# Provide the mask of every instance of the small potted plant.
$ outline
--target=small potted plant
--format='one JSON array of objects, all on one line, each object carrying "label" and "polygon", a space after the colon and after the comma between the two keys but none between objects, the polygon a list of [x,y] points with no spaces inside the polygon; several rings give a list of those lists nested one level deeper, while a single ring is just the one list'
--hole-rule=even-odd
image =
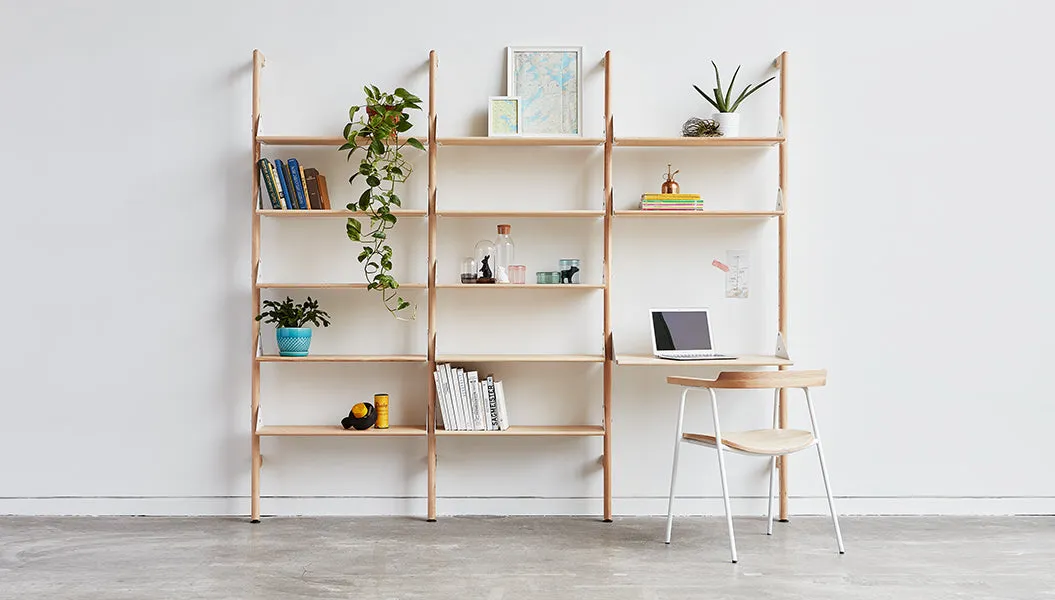
[{"label": "small potted plant", "polygon": [[265,309],[255,319],[276,324],[276,337],[280,356],[307,356],[311,342],[312,330],[307,324],[311,323],[317,326],[328,327],[330,323],[328,314],[320,309],[318,301],[308,297],[306,301],[298,305],[289,296],[283,301],[266,300],[263,302]]},{"label": "small potted plant", "polygon": [[717,87],[713,88],[713,98],[707,94],[697,86],[693,85],[696,91],[714,107],[718,112],[712,115],[712,119],[718,123],[718,129],[722,136],[729,137],[735,137],[739,135],[740,115],[735,113],[742,101],[776,77],[771,77],[765,81],[754,86],[747,85],[735,100],[732,95],[736,77],[740,69],[738,65],[727,90],[723,92],[718,68],[714,61],[711,61],[714,69]]}]

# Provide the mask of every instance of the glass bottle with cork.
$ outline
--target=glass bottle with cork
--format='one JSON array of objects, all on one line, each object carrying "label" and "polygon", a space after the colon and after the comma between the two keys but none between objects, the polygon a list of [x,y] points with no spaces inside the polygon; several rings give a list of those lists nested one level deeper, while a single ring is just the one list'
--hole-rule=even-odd
[{"label": "glass bottle with cork", "polygon": [[500,284],[506,284],[510,283],[510,279],[509,266],[515,262],[515,250],[513,242],[510,236],[511,225],[507,224],[499,224],[497,227],[498,235],[495,241],[495,259],[494,268],[496,282]]}]

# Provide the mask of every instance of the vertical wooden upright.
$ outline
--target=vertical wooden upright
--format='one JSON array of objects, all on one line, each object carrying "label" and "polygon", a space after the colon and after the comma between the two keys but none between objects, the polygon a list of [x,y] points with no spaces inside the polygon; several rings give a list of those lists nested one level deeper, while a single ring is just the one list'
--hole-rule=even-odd
[{"label": "vertical wooden upright", "polygon": [[260,191],[257,163],[261,157],[261,145],[258,139],[260,113],[259,106],[259,84],[261,71],[265,58],[259,50],[253,49],[252,101],[252,118],[251,122],[253,162],[252,169],[252,202],[251,206],[252,222],[251,279],[252,313],[251,398],[251,522],[258,523],[260,516],[260,470],[261,464],[260,439],[256,432],[256,426],[259,407],[260,381],[260,365],[256,358],[259,345],[260,323],[254,319],[260,310],[260,289],[256,286],[260,259],[260,217],[256,209]]},{"label": "vertical wooden upright", "polygon": [[429,378],[427,378],[428,396],[426,423],[428,446],[428,496],[427,521],[436,521],[436,391],[431,375],[436,370],[436,287],[437,251],[436,228],[437,223],[436,208],[436,164],[438,145],[436,141],[436,113],[435,109],[436,93],[435,87],[438,58],[436,51],[432,50],[429,55],[429,102],[428,125],[428,206],[427,220],[428,234],[428,342],[427,357]]},{"label": "vertical wooden upright", "polygon": [[615,357],[611,326],[611,227],[614,214],[612,181],[613,129],[613,119],[611,107],[611,51],[606,51],[604,59],[604,71],[605,75],[604,92],[605,126],[604,161],[604,202],[605,206],[604,227],[604,317],[604,341],[603,422],[604,432],[603,445],[604,499],[603,513],[605,522],[611,522],[612,516],[611,428],[612,424],[611,407],[613,362]]},{"label": "vertical wooden upright", "polygon": [[[782,213],[779,218],[779,330],[783,337],[785,346],[788,342],[788,306],[787,302],[788,266],[788,231],[787,148],[788,126],[786,105],[787,83],[787,52],[783,52],[777,60],[779,69],[779,105],[782,140],[779,145],[779,185],[783,206]],[[779,482],[779,521],[788,521],[788,456],[780,457]],[[786,390],[781,388],[779,399],[779,428],[787,427],[787,415]]]}]

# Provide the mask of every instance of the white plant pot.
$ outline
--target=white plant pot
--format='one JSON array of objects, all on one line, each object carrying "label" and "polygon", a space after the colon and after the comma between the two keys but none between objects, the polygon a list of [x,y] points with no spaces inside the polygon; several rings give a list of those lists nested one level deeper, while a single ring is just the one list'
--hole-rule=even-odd
[{"label": "white plant pot", "polygon": [[711,118],[719,124],[719,130],[724,137],[739,137],[740,115],[737,113],[714,113]]}]

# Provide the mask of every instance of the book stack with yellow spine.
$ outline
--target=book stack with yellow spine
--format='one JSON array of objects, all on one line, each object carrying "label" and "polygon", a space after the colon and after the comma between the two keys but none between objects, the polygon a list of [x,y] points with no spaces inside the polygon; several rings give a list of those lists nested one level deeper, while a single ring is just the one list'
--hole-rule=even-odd
[{"label": "book stack with yellow spine", "polygon": [[672,194],[642,194],[641,199],[641,210],[671,210],[675,211],[700,210],[704,210],[703,201],[699,194],[684,194],[680,193]]}]

